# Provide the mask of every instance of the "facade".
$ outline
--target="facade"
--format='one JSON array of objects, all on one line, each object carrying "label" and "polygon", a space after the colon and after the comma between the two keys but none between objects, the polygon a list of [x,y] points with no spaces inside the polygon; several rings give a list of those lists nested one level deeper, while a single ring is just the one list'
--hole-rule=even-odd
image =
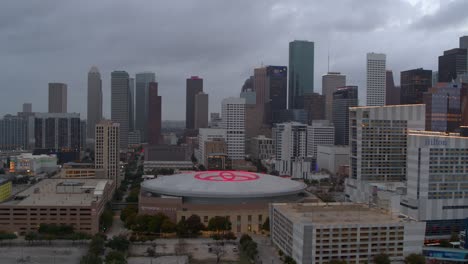
[{"label": "facade", "polygon": [[296,40],[289,43],[289,92],[288,94],[289,98],[288,109],[303,109],[303,94],[310,94],[314,92],[314,42]]},{"label": "facade", "polygon": [[372,262],[375,255],[383,253],[387,254],[392,262],[402,262],[407,255],[414,253],[419,255],[424,244],[424,235],[425,223],[406,218],[393,217],[384,211],[360,204],[324,203],[307,203],[305,204],[272,204],[270,208],[270,229],[272,242],[288,256],[292,257],[298,264],[313,263],[328,263],[333,260],[342,260],[348,263],[355,263]]},{"label": "facade", "polygon": [[23,113],[32,113],[32,103],[23,103],[22,110]]},{"label": "facade", "polygon": [[194,165],[192,161],[187,161],[183,160],[185,161],[144,161],[143,165],[144,167],[144,172],[146,173],[150,173],[154,170],[163,169],[186,170],[194,170]]},{"label": "facade", "polygon": [[135,74],[135,89],[136,87],[135,96],[135,130],[139,130],[142,142],[147,142],[148,118],[148,107],[149,87],[149,83],[156,81],[155,72],[143,72]]},{"label": "facade", "polygon": [[223,140],[225,143],[227,140],[227,134],[225,129],[205,128],[203,128],[199,130],[198,139],[198,147],[196,151],[195,155],[197,159],[200,163],[204,164],[205,168],[207,166],[206,161],[206,157],[207,157],[209,153],[205,150],[206,144],[208,142],[214,141],[217,140]]},{"label": "facade", "polygon": [[333,109],[333,95],[337,88],[346,86],[346,76],[341,74],[340,72],[328,72],[327,74],[322,76],[322,93],[325,97],[325,102],[326,106],[325,111],[325,119],[330,120],[328,121],[333,122],[333,117],[332,113]]},{"label": "facade", "polygon": [[232,160],[244,160],[245,156],[245,106],[246,106],[244,98],[237,98],[231,97],[222,100],[222,126],[226,131],[226,141],[228,149],[228,157]]},{"label": "facade", "polygon": [[272,117],[275,112],[283,110],[287,108],[287,66],[267,66],[265,67],[254,69],[254,86],[256,102],[257,107],[262,109],[263,122],[266,124],[272,124]]},{"label": "facade", "polygon": [[314,120],[311,125],[307,127],[307,156],[316,159],[317,157],[317,147],[321,145],[329,146],[334,145],[335,133],[334,126],[327,120]]},{"label": "facade", "polygon": [[277,123],[294,122],[298,122],[304,124],[308,124],[309,118],[310,120],[308,113],[309,113],[307,109],[286,109],[284,110],[278,111],[274,113],[273,118],[273,124]]},{"label": "facade", "polygon": [[335,128],[335,145],[349,145],[349,108],[358,106],[358,86],[345,86],[337,89],[333,94],[333,124]]},{"label": "facade", "polygon": [[328,171],[333,174],[337,173],[340,167],[349,165],[349,146],[337,146],[327,145],[329,146],[322,145],[318,145],[317,148],[317,165],[318,169],[324,169]]},{"label": "facade", "polygon": [[111,120],[116,123],[120,123],[119,130],[119,138],[120,149],[124,150],[128,148],[129,117],[129,94],[130,96],[129,87],[129,76],[127,72],[123,71],[113,71],[111,74]]},{"label": "facade", "polygon": [[81,130],[80,113],[35,113],[34,118],[34,149],[47,149],[59,151],[59,150],[66,151],[81,151]]},{"label": "facade", "polygon": [[303,95],[304,105],[304,109],[307,113],[308,120],[307,124],[311,124],[313,120],[322,120],[326,119],[326,97],[325,95],[321,95],[317,93],[313,93],[309,94],[305,94]]},{"label": "facade", "polygon": [[128,145],[131,146],[136,146],[141,144],[141,138],[140,131],[138,130],[133,130],[135,131],[130,131],[128,135]]},{"label": "facade", "polygon": [[51,113],[67,113],[67,85],[63,83],[49,83],[49,91],[48,112]]},{"label": "facade", "polygon": [[252,138],[250,142],[251,146],[252,159],[263,160],[271,159],[274,155],[274,147],[273,140],[272,138],[268,138],[263,135],[258,135],[260,136],[254,137]]},{"label": "facade", "polygon": [[94,164],[92,163],[75,163],[71,162],[73,163],[67,163],[63,164],[63,166],[59,174],[59,178],[66,179],[68,178],[73,179],[92,179],[97,178],[104,179],[106,178],[104,169],[96,169]]},{"label": "facade", "polygon": [[87,130],[87,121],[85,120],[81,120],[80,123],[80,144],[81,150],[85,150],[86,148]]},{"label": "facade", "polygon": [[28,119],[24,117],[9,115],[5,115],[0,121],[0,151],[19,150],[24,150],[29,149],[28,124]]},{"label": "facade", "polygon": [[149,89],[148,96],[148,111],[147,128],[148,126],[147,135],[149,145],[153,145],[161,143],[162,139],[161,134],[162,110],[162,97],[158,95],[158,82],[150,82],[148,89]]},{"label": "facade", "polygon": [[206,128],[208,127],[208,105],[209,101],[208,94],[201,92],[197,94],[196,93],[194,100],[194,106],[195,110],[194,115],[194,127],[195,129]]},{"label": "facade", "polygon": [[100,122],[103,118],[102,111],[103,103],[102,86],[102,82],[100,73],[97,67],[93,66],[88,73],[87,110],[87,138],[94,139],[95,137],[95,128],[96,124]]},{"label": "facade", "polygon": [[198,77],[199,76],[191,76],[193,77],[187,79],[186,82],[186,129],[195,129],[195,96],[201,92],[203,92],[203,79]]},{"label": "facade", "polygon": [[0,203],[4,201],[10,197],[12,193],[12,182],[6,179],[0,178]]},{"label": "facade", "polygon": [[207,225],[210,218],[217,216],[228,217],[232,224],[231,231],[236,233],[259,232],[268,215],[268,203],[273,202],[297,201],[301,199],[300,195],[306,186],[303,183],[270,175],[240,171],[208,171],[204,172],[191,172],[159,177],[153,180],[144,181],[141,185],[141,190],[139,202],[139,212],[143,214],[153,214],[162,213],[167,215],[173,222],[189,218],[193,213],[201,217],[203,223]]},{"label": "facade", "polygon": [[185,161],[190,160],[191,153],[189,153],[187,145],[166,145],[161,144],[157,145],[149,145],[145,147],[145,161]]},{"label": "facade", "polygon": [[219,128],[221,124],[222,120],[220,114],[221,113],[210,113],[210,122],[209,127],[212,128]]},{"label": "facade", "polygon": [[389,70],[386,70],[386,101],[385,105],[397,105],[401,104],[400,101],[401,93],[401,89],[399,86],[395,86],[393,75],[393,71]]},{"label": "facade", "polygon": [[378,53],[367,53],[367,68],[366,66],[367,77],[366,84],[367,82],[367,106],[381,106],[385,105],[386,100],[385,95],[386,97],[386,55]]},{"label": "facade", "polygon": [[462,115],[461,117],[462,109],[461,111],[462,106],[461,91],[465,84],[461,83],[439,83],[437,87],[430,88],[428,92],[424,94],[424,102],[426,106],[426,130],[430,131],[451,132],[458,131],[461,123]]},{"label": "facade", "polygon": [[402,71],[400,80],[401,84],[401,104],[420,104],[424,103],[423,94],[427,92],[432,85],[432,70],[425,70],[421,68],[415,69],[406,71]]},{"label": "facade", "polygon": [[100,216],[104,210],[106,203],[112,199],[115,182],[107,180],[85,179],[75,179],[71,180],[61,179],[45,179],[15,195],[10,199],[0,204],[0,214],[3,216],[0,219],[0,230],[10,232],[14,232],[25,233],[37,230],[40,224],[70,225],[73,226],[75,231],[90,234],[95,234],[99,232],[99,222]]},{"label": "facade", "polygon": [[291,122],[289,123],[283,123],[275,124],[272,130],[274,144],[275,160],[283,160],[292,161],[304,159],[307,155],[307,125],[295,122]]},{"label": "facade", "polygon": [[221,170],[226,169],[226,162],[228,158],[227,153],[227,145],[224,139],[214,139],[210,141],[206,141],[204,147],[204,151],[205,155],[200,162],[202,162],[207,170]]},{"label": "facade", "polygon": [[256,92],[253,90],[245,90],[240,93],[240,97],[246,99],[246,104],[256,105]]},{"label": "facade", "polygon": [[113,181],[115,185],[119,185],[120,178],[121,178],[119,165],[120,161],[119,157],[120,153],[120,145],[119,141],[120,133],[120,124],[111,121],[105,120],[96,125],[96,129],[95,154],[95,163],[96,169],[104,169],[105,178]]},{"label": "facade", "polygon": [[129,78],[129,132],[131,132],[135,130],[135,78]]},{"label": "facade", "polygon": [[444,51],[443,55],[439,56],[438,65],[438,82],[453,82],[451,81],[456,80],[459,76],[467,73],[467,49],[463,48],[456,48],[450,50]]},{"label": "facade", "polygon": [[10,163],[10,172],[15,173],[27,174],[34,175],[42,173],[53,172],[58,169],[57,162],[57,157],[54,155],[34,155],[30,153],[25,153],[17,156],[12,156]]}]

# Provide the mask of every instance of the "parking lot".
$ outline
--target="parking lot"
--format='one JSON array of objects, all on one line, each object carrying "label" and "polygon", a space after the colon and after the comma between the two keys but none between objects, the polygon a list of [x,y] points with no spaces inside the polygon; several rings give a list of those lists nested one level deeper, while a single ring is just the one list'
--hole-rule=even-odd
[{"label": "parking lot", "polygon": [[1,258],[0,263],[5,264],[16,264],[20,263],[29,264],[79,264],[81,256],[85,254],[87,250],[87,246],[63,247],[58,247],[55,245],[52,247],[39,246],[29,247],[21,247],[17,246],[9,247],[0,247],[0,254]]}]

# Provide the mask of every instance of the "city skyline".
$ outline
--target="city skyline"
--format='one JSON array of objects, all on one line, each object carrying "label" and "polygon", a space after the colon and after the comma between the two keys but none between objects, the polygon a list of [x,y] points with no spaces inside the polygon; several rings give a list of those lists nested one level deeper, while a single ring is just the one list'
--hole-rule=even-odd
[{"label": "city skyline", "polygon": [[[425,2],[369,3],[369,10],[362,8],[354,10],[357,16],[331,19],[327,16],[308,16],[327,9],[335,3],[324,3],[318,6],[296,1],[286,4],[272,2],[252,4],[252,8],[246,12],[242,3],[230,6],[219,26],[211,26],[203,20],[187,25],[187,21],[173,21],[167,18],[156,3],[148,3],[148,8],[126,3],[116,3],[112,10],[123,17],[118,21],[100,16],[108,7],[106,3],[100,3],[92,14],[88,8],[76,8],[74,3],[63,3],[51,9],[47,2],[30,8],[38,11],[31,15],[28,21],[9,19],[10,15],[20,16],[17,4],[7,4],[0,13],[8,22],[0,31],[5,38],[1,45],[5,45],[1,55],[5,58],[0,65],[5,73],[0,76],[0,86],[4,92],[11,95],[8,101],[0,105],[0,115],[18,112],[23,102],[29,102],[32,96],[34,111],[47,112],[47,85],[50,81],[67,83],[69,100],[68,112],[80,112],[82,117],[86,117],[86,73],[94,63],[100,69],[103,81],[103,113],[105,118],[110,118],[110,71],[117,69],[126,70],[132,77],[136,72],[151,71],[156,73],[162,96],[168,102],[163,105],[163,119],[184,120],[184,109],[177,104],[184,93],[184,82],[187,76],[198,75],[205,79],[205,92],[210,95],[210,112],[220,112],[220,103],[223,98],[236,95],[253,68],[263,65],[288,65],[288,43],[296,39],[313,41],[315,45],[315,62],[314,87],[321,87],[321,76],[327,72],[327,55],[330,50],[330,71],[340,71],[349,77],[348,83],[359,87],[360,101],[365,102],[365,53],[373,51],[387,54],[387,68],[394,71],[397,84],[399,80],[398,72],[421,67],[435,71],[437,67],[437,58],[443,51],[458,47],[458,37],[466,34],[463,30],[467,20],[446,20],[447,14],[454,14],[468,5],[460,1],[454,1],[440,7],[437,2]],[[79,31],[73,20],[66,20],[51,27],[47,27],[52,19],[68,16],[71,11],[90,18],[86,23],[93,23],[93,28],[85,32],[79,23]],[[205,4],[188,2],[182,7],[175,4],[167,5],[179,16],[188,8],[198,10],[210,20],[219,18],[219,14],[207,13]],[[134,27],[151,24],[158,24],[159,19],[166,20],[167,31],[157,26],[146,32],[132,31]],[[221,36],[219,40],[207,41],[204,34],[194,35],[193,28],[203,28],[206,34]],[[69,32],[88,40],[91,44],[76,46],[75,36],[68,33],[55,34],[56,31]],[[240,8],[246,20],[236,25],[230,22]],[[108,29],[120,26],[133,32],[131,37]],[[32,29],[40,41],[29,41],[25,39]],[[156,14],[134,18],[133,12],[150,12],[146,9]],[[267,11],[268,15],[261,19],[254,15],[261,9]],[[109,41],[114,38],[122,41],[108,49]],[[225,3],[209,3],[219,8],[225,8]],[[401,11],[396,18],[392,13],[397,7]],[[343,9],[352,8],[351,4],[345,4]],[[312,22],[301,17],[314,17]],[[403,45],[394,45],[397,40],[400,44],[404,38]],[[450,25],[451,30],[446,30],[444,25]],[[116,52],[127,49],[127,53]],[[44,68],[44,57],[48,62]],[[38,25],[30,27],[29,22]],[[124,37],[133,41],[124,41]],[[431,34],[426,33],[431,27]],[[426,40],[421,44],[420,38]],[[377,12],[369,12],[370,8]]]}]

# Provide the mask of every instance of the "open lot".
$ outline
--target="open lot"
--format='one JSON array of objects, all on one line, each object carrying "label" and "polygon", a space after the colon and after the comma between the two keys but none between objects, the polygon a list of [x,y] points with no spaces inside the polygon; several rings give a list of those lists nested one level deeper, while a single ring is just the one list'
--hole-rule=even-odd
[{"label": "open lot", "polygon": [[5,264],[19,264],[17,263],[32,264],[79,264],[81,256],[85,254],[87,250],[87,246],[61,247],[54,246],[45,247],[47,246],[22,247],[17,246],[9,247],[0,247],[0,263]]}]

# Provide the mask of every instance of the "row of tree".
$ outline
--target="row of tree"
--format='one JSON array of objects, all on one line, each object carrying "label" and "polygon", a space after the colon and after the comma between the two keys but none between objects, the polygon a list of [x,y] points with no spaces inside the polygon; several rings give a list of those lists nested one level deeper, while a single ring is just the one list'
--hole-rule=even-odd
[{"label": "row of tree", "polygon": [[80,264],[100,264],[104,263],[101,256],[106,252],[106,247],[111,250],[105,255],[104,262],[106,264],[125,264],[127,263],[125,255],[128,250],[130,243],[125,236],[117,236],[107,241],[105,235],[97,234],[91,239],[88,250],[87,254],[80,259]]},{"label": "row of tree", "polygon": [[258,248],[257,244],[249,235],[245,234],[243,234],[240,239],[239,241],[241,252],[248,258],[253,261],[254,261],[256,257],[258,254]]}]

